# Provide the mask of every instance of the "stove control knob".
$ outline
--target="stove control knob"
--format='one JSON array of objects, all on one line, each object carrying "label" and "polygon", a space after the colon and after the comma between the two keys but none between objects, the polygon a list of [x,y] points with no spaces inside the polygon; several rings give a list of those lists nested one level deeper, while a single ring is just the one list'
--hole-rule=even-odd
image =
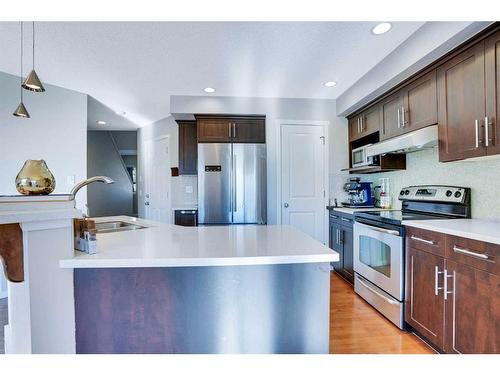
[{"label": "stove control knob", "polygon": [[451,190],[447,190],[446,192],[446,196],[449,197],[451,197],[453,193],[452,192]]},{"label": "stove control knob", "polygon": [[460,191],[456,191],[454,195],[456,199],[457,198],[459,198],[463,195],[462,194]]},{"label": "stove control knob", "polygon": [[405,190],[405,195],[409,195],[410,193],[410,191],[409,190]]},{"label": "stove control knob", "polygon": [[401,196],[405,194],[405,191],[403,190],[401,190],[400,194]]}]

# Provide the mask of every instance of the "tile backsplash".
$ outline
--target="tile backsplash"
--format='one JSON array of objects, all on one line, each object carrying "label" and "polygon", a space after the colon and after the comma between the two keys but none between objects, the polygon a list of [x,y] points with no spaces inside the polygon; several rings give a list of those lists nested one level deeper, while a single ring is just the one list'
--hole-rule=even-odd
[{"label": "tile backsplash", "polygon": [[472,218],[489,219],[500,218],[500,159],[494,157],[476,161],[465,161],[440,163],[437,148],[433,148],[413,153],[407,155],[407,167],[405,171],[391,172],[363,176],[363,180],[373,181],[375,187],[379,182],[379,178],[386,177],[390,179],[393,208],[399,209],[401,205],[397,197],[402,187],[413,185],[429,185],[433,184],[470,187],[472,196]]}]

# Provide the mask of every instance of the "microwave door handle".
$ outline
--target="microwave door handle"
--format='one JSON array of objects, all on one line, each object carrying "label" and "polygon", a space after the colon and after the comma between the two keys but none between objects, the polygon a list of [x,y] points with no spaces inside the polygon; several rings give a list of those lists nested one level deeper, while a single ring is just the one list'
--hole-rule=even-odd
[{"label": "microwave door handle", "polygon": [[369,225],[363,224],[358,222],[356,224],[369,229],[386,234],[394,235],[396,236],[400,236],[400,234],[399,232],[395,230],[391,230],[383,228],[376,227]]}]

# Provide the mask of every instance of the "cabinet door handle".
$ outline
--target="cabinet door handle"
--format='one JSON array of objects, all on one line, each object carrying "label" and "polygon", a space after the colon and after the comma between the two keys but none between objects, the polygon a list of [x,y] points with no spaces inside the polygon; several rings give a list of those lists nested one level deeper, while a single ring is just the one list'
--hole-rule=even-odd
[{"label": "cabinet door handle", "polygon": [[475,252],[465,249],[455,246],[453,246],[453,249],[455,253],[458,253],[474,257],[485,260],[487,260],[489,259],[488,255]]},{"label": "cabinet door handle", "polygon": [[426,240],[422,238],[414,236],[415,235],[411,235],[410,239],[417,241],[431,245],[435,245],[435,242],[432,240]]},{"label": "cabinet door handle", "polygon": [[479,122],[476,118],[475,123],[475,148],[479,148]]},{"label": "cabinet door handle", "polygon": [[360,131],[360,120],[358,116],[357,121],[357,132],[359,135]]},{"label": "cabinet door handle", "polygon": [[438,266],[435,266],[435,295],[438,296],[439,292],[439,290],[443,289],[443,287],[439,287],[438,284],[438,275],[440,274],[444,274],[444,271],[439,271],[439,270]]},{"label": "cabinet door handle", "polygon": [[448,278],[453,278],[454,280],[455,275],[455,271],[453,271],[453,275],[449,275],[447,269],[444,269],[443,273],[444,273],[443,287],[444,295],[444,300],[447,300],[447,295],[450,294],[454,294],[454,287],[453,291],[448,291]]},{"label": "cabinet door handle", "polygon": [[401,128],[400,113],[400,108],[398,108],[397,111],[397,118],[398,128]]},{"label": "cabinet door handle", "polygon": [[405,116],[405,109],[404,105],[401,109],[402,123],[402,128],[405,128],[406,123]]},{"label": "cabinet door handle", "polygon": [[230,139],[232,136],[232,124],[230,123],[228,123],[228,135]]},{"label": "cabinet door handle", "polygon": [[361,132],[364,132],[364,120],[362,115],[360,118],[361,130]]},{"label": "cabinet door handle", "polygon": [[237,124],[233,123],[233,138],[236,138],[236,125]]},{"label": "cabinet door handle", "polygon": [[489,126],[491,125],[489,121],[488,120],[488,116],[486,116],[485,119],[485,143],[486,147],[489,147],[489,141],[490,143],[489,134]]}]

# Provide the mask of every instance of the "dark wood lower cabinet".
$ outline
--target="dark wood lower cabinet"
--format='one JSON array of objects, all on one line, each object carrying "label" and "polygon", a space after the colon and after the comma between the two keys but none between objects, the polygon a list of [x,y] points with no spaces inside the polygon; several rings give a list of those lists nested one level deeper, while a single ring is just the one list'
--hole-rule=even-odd
[{"label": "dark wood lower cabinet", "polygon": [[450,353],[500,353],[500,277],[472,267],[452,261],[446,260],[446,268],[449,276],[448,283],[448,293],[446,301],[446,313],[445,317],[446,327],[445,352]]},{"label": "dark wood lower cabinet", "polygon": [[[435,245],[417,249],[411,245],[411,238],[407,236],[405,320],[417,333],[431,343],[439,350],[446,353],[482,354],[489,353],[500,353],[500,274],[497,267],[492,266],[500,253],[500,246],[462,239],[446,234],[445,241],[428,240]],[[438,238],[434,232],[426,232],[421,230],[418,236],[428,238]],[[457,256],[449,252],[449,248],[456,249]],[[446,256],[436,255],[438,243],[440,248],[438,252]],[[457,247],[458,242],[461,246]]]},{"label": "dark wood lower cabinet", "polygon": [[332,249],[339,253],[339,261],[332,264],[335,271],[350,282],[354,284],[353,257],[353,220],[352,215],[337,213],[330,213],[329,234],[329,244]]},{"label": "dark wood lower cabinet", "polygon": [[[440,283],[442,288],[442,273],[444,269],[444,258],[430,253],[413,248],[407,249],[406,291],[405,310],[406,321],[431,343],[441,348],[444,343],[444,323],[442,318],[444,311],[444,302],[442,290],[438,288],[436,294],[436,283]],[[436,267],[439,273],[436,275]]]}]

